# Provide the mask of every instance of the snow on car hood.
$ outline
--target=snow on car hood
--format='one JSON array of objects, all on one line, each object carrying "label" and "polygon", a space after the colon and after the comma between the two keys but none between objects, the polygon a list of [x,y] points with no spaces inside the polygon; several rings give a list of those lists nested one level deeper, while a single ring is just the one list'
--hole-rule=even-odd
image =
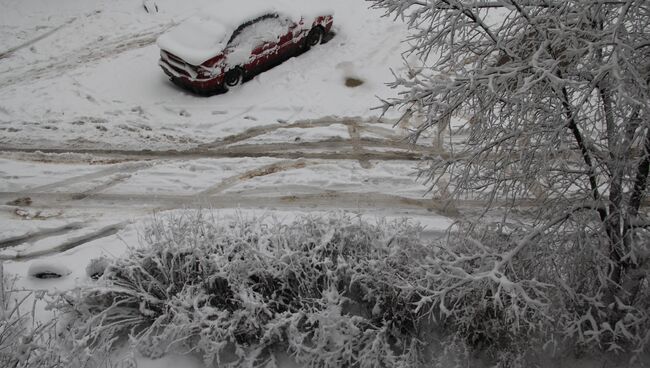
[{"label": "snow on car hood", "polygon": [[199,65],[222,51],[226,44],[229,30],[225,25],[207,16],[195,16],[188,19],[184,22],[158,38],[158,46],[162,49],[181,58],[188,63],[194,65]]},{"label": "snow on car hood", "polygon": [[158,47],[175,55],[192,65],[200,65],[222,51],[234,29],[244,22],[269,13],[277,13],[285,15],[296,21],[303,17],[307,19],[314,18],[321,15],[333,15],[334,10],[324,5],[318,0],[218,0],[203,9],[200,14],[192,17],[158,38]]}]

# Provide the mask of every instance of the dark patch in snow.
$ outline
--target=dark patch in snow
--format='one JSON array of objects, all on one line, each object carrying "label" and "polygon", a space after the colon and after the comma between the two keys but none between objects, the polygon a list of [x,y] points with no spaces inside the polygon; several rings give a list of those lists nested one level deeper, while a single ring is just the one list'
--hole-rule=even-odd
[{"label": "dark patch in snow", "polygon": [[334,38],[336,36],[336,32],[332,30],[329,31],[329,32],[324,35],[321,43],[324,44],[328,42]]},{"label": "dark patch in snow", "polygon": [[94,280],[98,280],[104,273],[109,264],[109,260],[104,257],[92,259],[86,268],[86,273],[90,278]]},{"label": "dark patch in snow", "polygon": [[54,279],[63,277],[68,275],[72,273],[72,271],[64,265],[47,262],[36,262],[31,264],[28,270],[28,276],[39,279]]},{"label": "dark patch in snow", "polygon": [[13,206],[30,206],[32,203],[32,199],[29,197],[22,197],[12,201],[6,202],[6,205]]},{"label": "dark patch in snow", "polygon": [[354,88],[360,86],[364,84],[364,81],[360,79],[352,77],[347,77],[345,80],[345,86],[347,87]]},{"label": "dark patch in snow", "polygon": [[50,279],[61,278],[63,275],[51,272],[42,272],[44,273],[39,273],[31,276],[35,277],[33,278],[44,279]]}]

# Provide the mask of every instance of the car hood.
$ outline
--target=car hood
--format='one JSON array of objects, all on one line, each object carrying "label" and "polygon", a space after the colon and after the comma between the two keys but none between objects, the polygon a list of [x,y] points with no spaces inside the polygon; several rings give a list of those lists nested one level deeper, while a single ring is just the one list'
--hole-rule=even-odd
[{"label": "car hood", "polygon": [[230,31],[228,27],[211,17],[203,16],[193,16],[159,37],[157,41],[159,47],[164,50],[182,59],[186,62],[193,65],[200,65],[211,58],[222,52],[228,39]]}]

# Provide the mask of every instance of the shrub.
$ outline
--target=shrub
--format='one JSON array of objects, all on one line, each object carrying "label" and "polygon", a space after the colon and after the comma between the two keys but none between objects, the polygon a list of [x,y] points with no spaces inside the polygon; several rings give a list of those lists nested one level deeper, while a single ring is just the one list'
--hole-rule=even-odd
[{"label": "shrub", "polygon": [[[247,367],[274,367],[276,350],[287,352],[306,367],[415,367],[469,362],[476,358],[469,352],[480,352],[479,358],[503,367],[528,367],[536,354],[543,352],[543,345],[560,336],[582,345],[591,335],[575,323],[590,323],[584,316],[606,307],[587,297],[593,292],[586,270],[589,260],[599,254],[569,252],[574,258],[551,246],[546,251],[554,257],[540,257],[537,247],[526,247],[536,230],[523,235],[513,232],[458,226],[443,243],[427,244],[420,236],[421,228],[407,221],[368,223],[346,214],[299,218],[287,224],[251,219],[219,222],[202,212],[184,212],[155,219],[142,235],[145,244],[107,266],[96,285],[73,292],[60,299],[59,308],[73,316],[70,328],[71,352],[100,351],[102,357],[123,341],[145,357],[158,358],[169,352],[200,354],[208,365]],[[628,351],[644,352],[648,343],[647,299],[630,310],[627,322],[617,324],[613,341]]]},{"label": "shrub", "polygon": [[259,366],[273,362],[273,353],[277,348],[290,352],[300,364],[317,367],[336,367],[358,365],[365,367],[412,365],[422,352],[418,338],[418,314],[411,302],[417,301],[415,289],[411,290],[395,279],[401,275],[410,278],[410,250],[427,252],[418,239],[419,227],[405,222],[371,224],[346,216],[305,217],[287,225],[240,220],[229,223],[217,223],[202,213],[187,213],[157,219],[146,229],[143,238],[147,246],[132,249],[128,255],[109,265],[97,285],[65,296],[70,303],[66,310],[76,315],[72,334],[79,350],[112,344],[128,334],[131,346],[144,356],[156,358],[170,351],[201,354],[208,365],[218,363],[222,366]]},{"label": "shrub", "polygon": [[[15,279],[8,278],[4,273],[2,262],[0,262],[0,366],[14,368],[50,368],[65,367],[63,360],[56,349],[56,318],[42,323],[35,319],[35,301],[43,298],[43,293],[35,293],[27,291],[20,291],[15,289]],[[30,307],[29,301],[34,301]]]}]

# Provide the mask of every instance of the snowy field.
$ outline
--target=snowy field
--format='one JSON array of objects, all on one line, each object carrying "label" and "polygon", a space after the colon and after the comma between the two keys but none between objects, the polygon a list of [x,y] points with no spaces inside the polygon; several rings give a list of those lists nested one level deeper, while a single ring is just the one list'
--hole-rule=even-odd
[{"label": "snowy field", "polygon": [[[412,217],[426,226],[426,233],[436,238],[453,222],[443,204],[435,201],[415,173],[431,142],[413,148],[404,141],[405,126],[394,128],[395,115],[379,119],[378,97],[395,93],[384,84],[392,80],[391,69],[401,69],[406,27],[368,9],[365,1],[333,0],[335,36],[329,41],[264,73],[227,94],[205,97],[194,96],[172,85],[157,65],[159,53],[155,38],[213,1],[203,0],[182,1],[156,0],[159,11],[151,14],[144,11],[141,0],[0,0],[0,257],[6,271],[19,277],[18,286],[34,289],[68,289],[90,281],[85,270],[90,260],[99,256],[116,257],[139,243],[140,228],[154,213],[189,208],[209,209],[219,217],[246,216],[268,216],[287,221],[299,214],[341,210],[363,215],[366,219]],[[167,357],[168,367],[201,366],[182,357]],[[48,280],[34,279],[33,274],[51,271],[65,276]],[[160,362],[141,361],[139,367],[161,367]],[[362,81],[360,86],[346,87],[347,77]]]},{"label": "snowy field", "polygon": [[[159,13],[147,14],[138,0],[97,1],[67,0],[52,2],[32,0],[22,1],[3,0],[0,18],[0,67],[0,142],[3,148],[15,147],[26,148],[182,149],[210,143],[253,127],[269,126],[325,117],[375,117],[379,112],[369,110],[380,103],[375,96],[391,93],[384,83],[392,80],[391,68],[400,68],[405,27],[380,16],[381,12],[368,11],[363,1],[336,0],[331,2],[336,11],[335,30],[337,34],[330,42],[262,74],[233,93],[207,98],[198,98],[179,89],[170,83],[157,65],[159,51],[154,41],[163,32],[199,10],[206,0],[178,1],[158,0]],[[345,81],[349,76],[365,82],[356,88],[345,87]],[[327,130],[306,135],[338,136],[339,132]]]}]

